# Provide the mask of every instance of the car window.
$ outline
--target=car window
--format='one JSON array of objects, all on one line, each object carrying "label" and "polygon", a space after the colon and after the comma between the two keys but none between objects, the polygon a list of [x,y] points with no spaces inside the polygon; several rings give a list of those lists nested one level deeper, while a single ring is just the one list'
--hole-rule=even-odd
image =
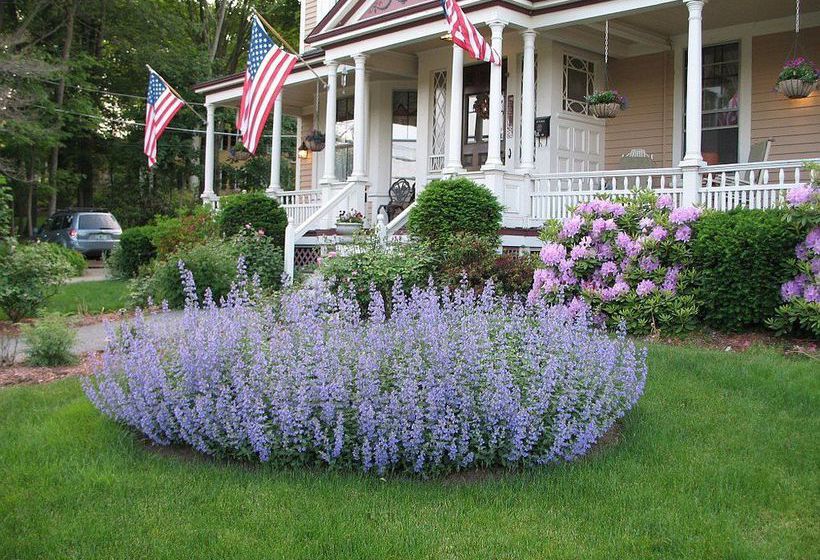
[{"label": "car window", "polygon": [[111,214],[83,214],[79,216],[78,229],[84,230],[91,229],[117,229],[119,226],[117,222]]}]

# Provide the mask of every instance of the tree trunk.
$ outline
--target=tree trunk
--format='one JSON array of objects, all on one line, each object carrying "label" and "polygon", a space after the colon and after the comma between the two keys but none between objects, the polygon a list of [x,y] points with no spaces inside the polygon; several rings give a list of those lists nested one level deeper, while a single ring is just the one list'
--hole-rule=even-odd
[{"label": "tree trunk", "polygon": [[28,184],[27,207],[27,233],[30,240],[34,235],[34,224],[36,220],[36,197],[34,175],[34,168],[33,155],[29,157],[27,165],[26,178]]},{"label": "tree trunk", "polygon": [[[70,53],[73,37],[75,17],[79,0],[73,0],[68,11],[66,25],[66,33],[61,58],[64,74],[70,57]],[[49,182],[52,190],[51,191],[49,203],[49,216],[56,212],[58,183],[57,185],[57,174],[59,159],[59,145],[55,145],[52,149],[49,171]],[[55,99],[57,108],[62,109],[65,90],[65,80],[64,75],[62,75],[56,88],[56,95]]]},{"label": "tree trunk", "polygon": [[210,50],[210,56],[209,60],[212,66],[215,59],[221,36],[228,0],[222,0],[219,5],[216,25]]}]

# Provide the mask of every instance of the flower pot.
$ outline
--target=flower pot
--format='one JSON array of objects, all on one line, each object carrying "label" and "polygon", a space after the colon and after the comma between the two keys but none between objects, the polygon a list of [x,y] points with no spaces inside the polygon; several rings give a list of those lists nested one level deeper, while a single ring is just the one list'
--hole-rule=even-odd
[{"label": "flower pot", "polygon": [[591,104],[589,107],[590,113],[597,118],[613,118],[617,116],[621,110],[620,104],[616,103],[600,103],[596,104]]},{"label": "flower pot", "polygon": [[815,88],[817,82],[805,82],[799,79],[791,79],[787,80],[783,80],[778,83],[778,89],[782,94],[791,99],[805,98],[809,96]]},{"label": "flower pot", "polygon": [[336,222],[336,231],[338,235],[348,236],[352,235],[362,229],[363,224],[359,222]]}]

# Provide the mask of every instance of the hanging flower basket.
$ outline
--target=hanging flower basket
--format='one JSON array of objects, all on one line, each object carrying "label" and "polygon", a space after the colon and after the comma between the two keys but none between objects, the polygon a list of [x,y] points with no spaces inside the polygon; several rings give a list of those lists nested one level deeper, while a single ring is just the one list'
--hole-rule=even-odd
[{"label": "hanging flower basket", "polygon": [[589,107],[590,114],[597,118],[614,118],[623,110],[627,109],[627,99],[616,90],[605,90],[607,91],[597,92],[585,97],[585,99]]},{"label": "hanging flower basket", "polygon": [[322,151],[325,147],[325,135],[321,131],[314,129],[305,137],[304,142],[309,151],[318,152]]},{"label": "hanging flower basket", "polygon": [[473,109],[476,113],[479,118],[484,119],[488,119],[490,111],[490,100],[489,95],[485,94],[479,94],[473,105]]},{"label": "hanging flower basket", "polygon": [[785,62],[778,79],[777,86],[777,90],[785,96],[791,99],[796,99],[808,97],[815,90],[820,75],[814,63],[804,57],[796,57]]}]

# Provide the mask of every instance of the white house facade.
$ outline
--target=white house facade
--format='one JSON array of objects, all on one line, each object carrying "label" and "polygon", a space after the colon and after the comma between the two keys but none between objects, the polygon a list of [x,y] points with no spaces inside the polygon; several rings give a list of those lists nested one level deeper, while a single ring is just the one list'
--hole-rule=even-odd
[{"label": "white house facade", "polygon": [[[546,219],[564,216],[569,206],[598,194],[622,194],[641,187],[672,194],[678,205],[699,204],[709,208],[766,207],[776,204],[785,190],[808,179],[802,165],[820,155],[820,94],[791,100],[774,89],[783,62],[796,54],[820,60],[820,0],[802,0],[797,35],[794,0],[462,0],[463,11],[503,57],[502,66],[475,61],[446,39],[447,28],[439,0],[306,0],[302,3],[300,48],[305,62],[297,64],[272,112],[272,170],[268,193],[279,198],[291,218],[286,243],[286,268],[314,253],[322,238],[335,235],[334,222],[339,209],[356,208],[386,236],[400,232],[415,195],[433,178],[467,176],[489,187],[504,205],[503,243],[506,248],[538,247],[537,232]],[[214,107],[239,105],[243,76],[239,73],[196,86],[206,98],[208,127],[203,200],[210,205],[219,201],[214,189]],[[296,191],[283,192],[279,184],[281,115],[297,117],[299,143],[315,129],[326,134],[323,150],[303,153],[297,163]],[[605,88],[616,88],[629,99],[629,107],[613,119],[593,117],[584,96]]]}]

